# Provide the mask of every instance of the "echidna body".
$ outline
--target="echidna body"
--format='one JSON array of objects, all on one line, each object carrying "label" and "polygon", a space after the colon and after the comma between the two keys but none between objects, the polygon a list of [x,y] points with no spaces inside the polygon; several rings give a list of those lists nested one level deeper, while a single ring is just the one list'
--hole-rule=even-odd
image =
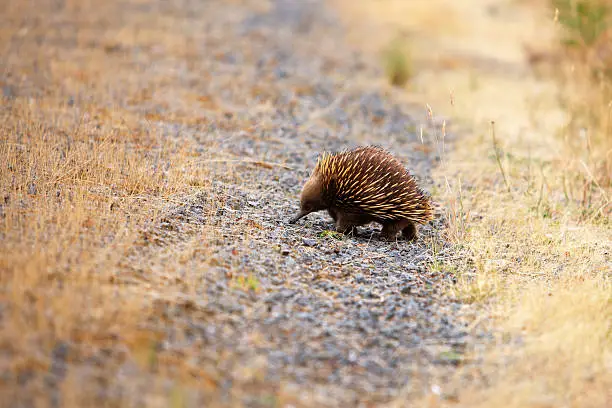
[{"label": "echidna body", "polygon": [[413,239],[417,236],[416,224],[423,224],[432,219],[432,208],[428,198],[417,185],[415,180],[398,160],[378,146],[369,146],[334,154],[324,153],[318,162],[310,178],[303,187],[299,214],[289,222],[293,223],[311,212],[327,210],[335,222],[337,231],[345,233],[357,226],[364,225],[374,221],[383,225],[382,236],[388,239],[394,239],[400,230],[406,239]]}]

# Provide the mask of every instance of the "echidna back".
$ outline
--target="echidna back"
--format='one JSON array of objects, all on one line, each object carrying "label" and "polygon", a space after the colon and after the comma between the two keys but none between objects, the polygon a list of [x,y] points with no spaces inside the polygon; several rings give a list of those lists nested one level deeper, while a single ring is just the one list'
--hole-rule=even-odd
[{"label": "echidna back", "polygon": [[367,214],[377,221],[390,221],[406,219],[419,223],[424,223],[432,218],[432,211],[428,198],[418,186],[403,164],[383,149],[375,146],[369,146],[334,154],[324,154],[320,159],[315,170],[321,176],[325,198],[330,205],[355,214]]}]

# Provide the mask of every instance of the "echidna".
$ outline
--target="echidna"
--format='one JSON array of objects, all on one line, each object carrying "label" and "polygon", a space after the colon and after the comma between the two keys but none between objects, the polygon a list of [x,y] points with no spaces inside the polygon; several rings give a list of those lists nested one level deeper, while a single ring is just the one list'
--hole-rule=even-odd
[{"label": "echidna", "polygon": [[344,233],[351,231],[354,227],[367,224],[373,221],[382,224],[382,236],[387,239],[395,239],[398,232],[402,231],[403,236],[410,241],[417,237],[416,223],[423,224],[432,219],[432,207],[428,198],[417,185],[414,179],[400,162],[385,150],[377,146],[368,146],[333,154],[325,153],[320,157],[310,178],[303,187],[299,214],[289,221],[293,223],[311,212],[327,210],[335,222],[337,231]]}]

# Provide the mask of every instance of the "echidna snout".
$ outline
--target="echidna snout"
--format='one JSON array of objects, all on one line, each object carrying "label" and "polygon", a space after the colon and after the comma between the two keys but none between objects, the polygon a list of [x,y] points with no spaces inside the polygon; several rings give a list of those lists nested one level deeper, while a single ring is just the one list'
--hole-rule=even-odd
[{"label": "echidna snout", "polygon": [[305,216],[313,212],[324,210],[328,208],[328,206],[325,202],[323,195],[323,187],[321,179],[317,174],[313,174],[309,180],[307,181],[302,190],[300,202],[300,210],[298,214],[289,221],[290,225],[294,223]]}]

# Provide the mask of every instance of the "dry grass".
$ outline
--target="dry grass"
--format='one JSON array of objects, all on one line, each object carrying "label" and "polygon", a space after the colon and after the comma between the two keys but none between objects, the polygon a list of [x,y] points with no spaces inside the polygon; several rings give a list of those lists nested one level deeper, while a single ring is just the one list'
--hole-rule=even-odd
[{"label": "dry grass", "polygon": [[[208,189],[211,174],[200,162],[209,157],[186,138],[176,141],[161,127],[141,118],[158,111],[177,124],[196,123],[188,114],[167,111],[149,88],[162,90],[174,85],[172,75],[143,73],[122,52],[130,47],[166,46],[178,55],[188,56],[191,44],[165,30],[175,22],[163,19],[131,33],[132,21],[121,30],[112,29],[111,18],[122,14],[114,2],[97,4],[93,15],[82,2],[65,2],[60,10],[54,2],[39,1],[34,8],[16,1],[0,5],[2,25],[0,32],[0,87],[5,95],[0,108],[0,318],[0,400],[47,406],[61,400],[61,406],[123,406],[147,401],[147,405],[178,406],[183,393],[179,387],[193,386],[193,378],[201,379],[197,387],[207,387],[205,368],[188,367],[186,361],[175,361],[157,353],[159,308],[167,304],[178,305],[203,284],[167,276],[197,260],[200,267],[206,263],[202,248],[204,232],[195,230],[167,257],[162,274],[151,258],[133,265],[155,242],[151,233],[171,208]],[[56,395],[48,391],[53,377],[63,379]],[[118,367],[132,361],[136,369],[119,375]],[[176,286],[187,287],[178,296]],[[44,15],[56,18],[39,19]]]},{"label": "dry grass", "polygon": [[[164,212],[165,203],[173,194],[187,191],[187,179],[173,167],[185,158],[171,147],[153,142],[150,146],[127,135],[118,137],[108,130],[82,121],[62,120],[46,107],[18,98],[5,103],[2,115],[0,157],[4,167],[0,181],[3,194],[0,257],[1,285],[0,300],[4,306],[0,331],[2,342],[2,372],[11,374],[2,382],[7,400],[18,401],[23,395],[9,393],[17,381],[51,370],[55,363],[53,355],[65,345],[71,350],[67,360],[74,363],[90,358],[103,350],[134,346],[137,354],[141,339],[155,335],[143,326],[152,315],[151,298],[142,296],[144,288],[123,284],[125,268],[121,266],[128,255],[146,243],[142,230],[155,223]],[[89,390],[76,387],[64,390],[82,403]],[[31,384],[33,400],[44,404],[45,396],[37,393],[41,384]],[[59,108],[57,112],[64,115],[68,110]]]},{"label": "dry grass", "polygon": [[[603,407],[612,401],[611,355],[612,351],[612,274],[610,230],[612,186],[610,179],[612,146],[609,81],[601,75],[591,75],[595,67],[589,50],[566,52],[557,48],[550,50],[556,64],[546,77],[536,78],[532,74],[513,77],[465,61],[450,68],[470,77],[479,77],[479,83],[476,87],[447,86],[443,78],[460,78],[454,73],[439,70],[438,81],[432,81],[418,95],[424,103],[432,99],[439,103],[443,94],[452,101],[440,113],[454,115],[454,122],[467,124],[470,128],[444,157],[436,176],[443,186],[437,194],[445,202],[448,213],[448,234],[460,250],[470,254],[466,263],[439,266],[456,271],[457,284],[450,288],[450,295],[482,307],[482,320],[475,320],[474,325],[485,324],[491,316],[496,339],[485,352],[475,351],[466,361],[482,359],[482,364],[468,364],[458,370],[455,381],[434,378],[408,385],[405,395],[423,397],[413,406],[544,407],[562,406]],[[430,44],[429,53],[446,52],[448,48],[438,46],[455,24],[445,25],[448,8],[451,16],[459,12],[457,2],[432,2],[429,10],[423,11],[421,2],[403,25],[395,17],[403,2],[389,0],[384,2],[367,2],[360,15],[358,8],[350,11],[364,19],[355,23],[357,28],[378,22],[377,31],[395,31],[410,28],[414,38]],[[491,47],[498,47],[499,59],[507,58],[502,42],[496,42],[494,30],[503,29],[505,22],[496,20],[489,26],[485,19],[469,21],[480,38],[472,42],[474,36],[459,29],[454,31],[455,41],[465,48],[476,47],[486,56]],[[503,33],[504,41],[517,41],[530,31],[524,26],[519,34],[509,28]],[[466,13],[483,7],[482,2],[476,0],[465,3]],[[500,94],[530,108],[523,110],[506,104]],[[494,135],[491,120],[498,116],[503,118]],[[423,64],[422,69],[440,69],[436,64]],[[541,11],[530,3],[523,7],[533,7],[527,14]],[[400,398],[392,406],[405,406],[407,402]],[[533,89],[542,89],[545,94],[534,97]],[[438,24],[431,24],[431,15],[439,15]],[[530,44],[546,45],[533,37]],[[503,109],[488,108],[501,102]],[[548,86],[552,78],[557,88]],[[551,21],[555,12],[548,10]],[[497,91],[489,94],[487,86]]]},{"label": "dry grass", "polygon": [[[610,324],[612,313],[612,285],[610,273],[610,232],[609,216],[593,216],[597,209],[586,209],[578,203],[563,205],[563,185],[560,168],[551,166],[532,182],[532,192],[521,191],[511,182],[512,193],[507,192],[495,160],[490,158],[485,168],[481,162],[474,168],[460,170],[461,174],[472,174],[476,171],[494,175],[487,180],[462,179],[464,183],[474,183],[472,188],[464,188],[463,206],[469,210],[462,221],[467,227],[461,233],[461,245],[469,249],[472,265],[460,265],[457,270],[458,282],[450,292],[466,302],[481,302],[496,320],[496,329],[500,334],[489,351],[485,353],[484,374],[491,383],[485,387],[478,383],[464,388],[459,393],[459,403],[464,406],[605,406],[612,385],[609,374]],[[459,376],[470,372],[473,368],[466,368]],[[468,161],[469,151],[462,159]],[[438,401],[441,406],[451,402]],[[522,171],[529,172],[526,163]],[[531,184],[521,180],[520,185]]]}]

